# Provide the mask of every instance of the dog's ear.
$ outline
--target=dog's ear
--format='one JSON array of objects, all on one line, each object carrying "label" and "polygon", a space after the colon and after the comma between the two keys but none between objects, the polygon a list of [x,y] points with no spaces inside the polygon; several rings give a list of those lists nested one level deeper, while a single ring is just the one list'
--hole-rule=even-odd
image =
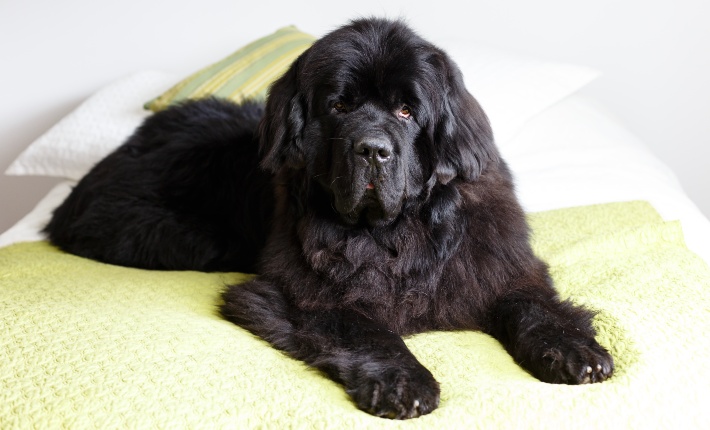
[{"label": "dog's ear", "polygon": [[472,180],[476,179],[489,163],[499,159],[499,154],[494,142],[492,130],[488,118],[479,104],[465,87],[461,72],[452,60],[443,51],[429,59],[438,69],[444,85],[443,98],[439,100],[438,113],[431,124],[430,137],[433,141],[434,150],[434,174],[436,181],[445,184],[457,177]]},{"label": "dog's ear", "polygon": [[261,167],[274,173],[284,166],[295,168],[300,168],[305,164],[302,144],[305,119],[304,99],[299,90],[299,65],[301,61],[300,58],[295,61],[284,75],[272,84],[266,104],[264,116],[259,126]]}]

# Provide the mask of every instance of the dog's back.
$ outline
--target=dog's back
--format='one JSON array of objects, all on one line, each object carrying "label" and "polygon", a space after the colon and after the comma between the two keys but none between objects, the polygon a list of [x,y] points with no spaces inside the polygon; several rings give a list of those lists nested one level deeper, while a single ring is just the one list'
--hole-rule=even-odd
[{"label": "dog's back", "polygon": [[45,230],[51,242],[65,251],[112,264],[163,270],[254,271],[258,254],[265,240],[272,209],[270,176],[258,168],[258,148],[255,133],[263,111],[260,105],[251,102],[240,106],[213,98],[169,108],[152,116],[119,148],[96,165],[77,185],[70,195],[55,211]]}]

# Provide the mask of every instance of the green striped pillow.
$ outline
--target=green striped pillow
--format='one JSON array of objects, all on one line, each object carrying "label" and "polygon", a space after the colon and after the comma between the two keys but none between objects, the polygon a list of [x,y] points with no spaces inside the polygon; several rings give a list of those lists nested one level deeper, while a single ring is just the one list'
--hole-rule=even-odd
[{"label": "green striped pillow", "polygon": [[265,99],[268,86],[283,74],[295,59],[315,41],[314,37],[300,31],[293,25],[278,30],[274,33],[259,39],[247,45],[220,61],[204,68],[186,78],[161,95],[145,104],[145,108],[154,111],[158,111],[174,103],[187,99],[194,99],[209,96],[228,98],[238,102],[248,99]]}]

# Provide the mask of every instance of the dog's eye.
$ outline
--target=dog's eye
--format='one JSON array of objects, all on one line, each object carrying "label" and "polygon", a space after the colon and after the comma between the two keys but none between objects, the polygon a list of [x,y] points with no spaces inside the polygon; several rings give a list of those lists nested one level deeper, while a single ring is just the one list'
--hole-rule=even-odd
[{"label": "dog's eye", "polygon": [[398,113],[398,117],[406,119],[410,118],[412,113],[410,107],[406,105],[405,105],[401,107]]},{"label": "dog's eye", "polygon": [[347,107],[344,102],[338,101],[333,104],[333,108],[336,112],[340,113],[344,113],[347,112]]}]

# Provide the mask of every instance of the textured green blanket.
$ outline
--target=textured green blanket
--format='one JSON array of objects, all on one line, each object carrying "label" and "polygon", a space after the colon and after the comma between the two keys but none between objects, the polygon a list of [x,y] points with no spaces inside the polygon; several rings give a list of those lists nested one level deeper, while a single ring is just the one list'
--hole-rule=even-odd
[{"label": "textured green blanket", "polygon": [[601,342],[616,358],[616,374],[605,383],[582,386],[566,386],[541,383],[519,368],[495,340],[478,332],[430,333],[409,337],[406,343],[442,384],[441,407],[429,415],[402,423],[375,418],[356,409],[340,386],[217,316],[218,297],[224,285],[244,279],[246,275],[146,271],[106,265],[65,254],[42,242],[17,244],[0,250],[0,428],[304,428],[435,428],[686,428],[707,426],[705,415],[710,408],[710,269],[685,247],[680,224],[663,222],[649,205],[639,202],[568,209],[531,215],[536,252],[548,262],[561,294],[600,311],[595,321]]}]

